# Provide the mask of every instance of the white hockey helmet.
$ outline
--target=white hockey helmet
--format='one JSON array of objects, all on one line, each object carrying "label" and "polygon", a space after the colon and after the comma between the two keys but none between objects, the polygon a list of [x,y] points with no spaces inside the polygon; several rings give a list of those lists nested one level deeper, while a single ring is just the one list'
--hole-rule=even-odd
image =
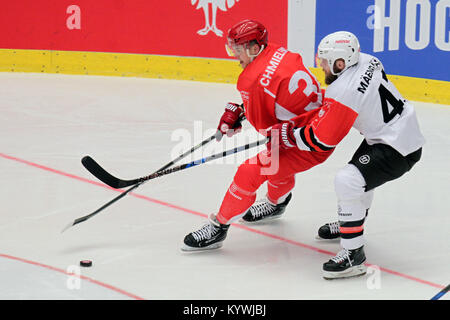
[{"label": "white hockey helmet", "polygon": [[[359,60],[360,48],[359,42],[356,36],[350,32],[344,31],[339,31],[330,34],[324,37],[320,42],[318,48],[317,57],[321,59],[326,59],[330,67],[331,73],[334,75],[340,75],[343,71],[352,66],[356,64]],[[345,68],[341,71],[339,73],[335,73],[333,69],[334,64],[337,59],[344,59],[345,63]]]}]

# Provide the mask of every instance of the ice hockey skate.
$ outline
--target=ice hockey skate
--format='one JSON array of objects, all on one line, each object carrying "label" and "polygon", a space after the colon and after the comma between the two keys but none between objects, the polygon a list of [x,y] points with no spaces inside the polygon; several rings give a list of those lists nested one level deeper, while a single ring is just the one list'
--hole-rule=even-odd
[{"label": "ice hockey skate", "polygon": [[281,203],[276,205],[272,203],[266,198],[258,201],[250,207],[246,214],[242,218],[243,222],[254,223],[264,221],[268,221],[282,217],[281,216],[285,210],[292,197],[292,193],[289,193],[286,199]]},{"label": "ice hockey skate", "polygon": [[327,262],[323,264],[323,277],[328,280],[343,278],[348,278],[353,277],[360,276],[365,274],[367,269],[364,263],[366,260],[365,254],[362,245],[361,247],[353,250],[349,250],[344,248],[334,257]]},{"label": "ice hockey skate", "polygon": [[196,251],[216,249],[221,248],[226,237],[229,225],[225,225],[218,222],[214,214],[209,215],[209,221],[198,230],[190,233],[184,237],[184,243],[181,249],[184,251]]},{"label": "ice hockey skate", "polygon": [[316,240],[323,241],[331,241],[340,240],[340,225],[338,221],[335,222],[327,223],[320,227],[316,236]]}]

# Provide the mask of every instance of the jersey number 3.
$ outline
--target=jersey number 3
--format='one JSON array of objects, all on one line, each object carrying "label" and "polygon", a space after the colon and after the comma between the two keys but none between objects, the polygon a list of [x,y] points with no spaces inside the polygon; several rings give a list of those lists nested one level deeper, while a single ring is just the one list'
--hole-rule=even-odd
[{"label": "jersey number 3", "polygon": [[[379,91],[384,122],[387,123],[391,121],[397,114],[400,115],[403,110],[404,103],[401,99],[397,99],[383,84],[380,84],[378,91]],[[387,83],[388,81],[387,77],[383,69],[382,74],[384,79]],[[393,106],[392,107],[392,111],[389,110],[389,105]]]},{"label": "jersey number 3", "polygon": [[300,70],[295,72],[291,78],[289,84],[289,93],[292,94],[299,88],[299,84],[300,80],[304,80],[306,82],[306,86],[303,90],[304,95],[309,98],[313,91],[317,96],[317,100],[308,104],[303,110],[308,111],[318,108],[322,103],[322,95],[319,88],[313,83],[313,77],[317,84],[318,82],[314,75],[306,73],[305,71]]}]

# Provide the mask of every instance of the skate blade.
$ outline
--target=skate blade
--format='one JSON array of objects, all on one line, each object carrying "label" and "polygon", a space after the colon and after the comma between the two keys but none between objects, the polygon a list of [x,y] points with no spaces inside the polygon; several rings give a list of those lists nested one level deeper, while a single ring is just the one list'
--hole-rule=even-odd
[{"label": "skate blade", "polygon": [[341,237],[339,237],[332,239],[328,239],[322,238],[318,235],[316,235],[315,238],[316,241],[323,242],[339,242],[341,239]]},{"label": "skate blade", "polygon": [[344,271],[340,272],[335,272],[323,271],[323,278],[327,280],[343,279],[357,277],[362,276],[366,274],[367,268],[365,265],[360,265],[352,267],[351,267]]},{"label": "skate blade", "polygon": [[239,221],[241,223],[247,225],[261,225],[272,222],[274,220],[276,220],[282,217],[282,215],[278,215],[276,216],[271,216],[260,220],[254,221],[247,221],[241,218]]},{"label": "skate blade", "polygon": [[185,243],[181,248],[181,250],[185,252],[190,252],[207,251],[221,248],[223,245],[223,243],[222,242],[218,242],[205,247],[193,247],[187,246]]}]

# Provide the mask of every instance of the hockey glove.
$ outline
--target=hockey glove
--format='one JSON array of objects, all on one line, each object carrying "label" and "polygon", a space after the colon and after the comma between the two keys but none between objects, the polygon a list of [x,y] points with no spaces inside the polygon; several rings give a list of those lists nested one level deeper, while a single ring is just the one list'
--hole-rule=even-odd
[{"label": "hockey glove", "polygon": [[296,141],[294,134],[294,125],[291,121],[286,121],[273,125],[268,132],[267,138],[268,136],[269,140],[267,144],[267,149],[271,151],[272,143],[275,148],[280,147],[278,148],[282,150],[286,150],[297,146]]},{"label": "hockey glove", "polygon": [[218,136],[220,138],[215,137],[219,142],[222,137],[225,133],[228,137],[230,137],[237,133],[241,131],[242,127],[241,120],[244,114],[244,110],[242,106],[234,103],[228,103],[223,114],[221,118],[217,129],[223,134]]}]

